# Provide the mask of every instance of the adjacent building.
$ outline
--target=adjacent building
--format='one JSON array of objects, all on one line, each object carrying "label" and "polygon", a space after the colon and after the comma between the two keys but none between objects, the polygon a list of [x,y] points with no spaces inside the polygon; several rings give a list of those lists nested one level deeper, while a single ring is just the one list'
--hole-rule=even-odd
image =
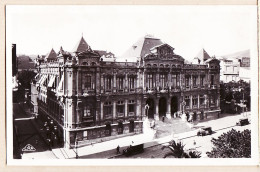
[{"label": "adjacent building", "polygon": [[227,55],[220,57],[219,56],[221,70],[220,73],[220,80],[226,83],[233,81],[236,82],[240,80],[243,80],[247,82],[250,82],[250,51],[248,50],[244,50],[246,51],[242,51],[228,55]]},{"label": "adjacent building", "polygon": [[147,118],[158,120],[163,116],[170,118],[178,112],[193,114],[195,120],[199,120],[210,115],[217,115],[220,111],[219,88],[220,68],[219,61],[211,56],[201,60],[199,64],[186,64],[183,57],[174,53],[174,48],[158,39],[148,35],[142,38],[129,48],[122,57],[116,58],[113,53],[97,50],[92,50],[83,37],[80,40],[72,52],[64,51],[62,46],[57,54],[52,48],[49,54],[43,57],[39,56],[37,60],[37,67],[38,73],[31,85],[32,89],[32,100],[34,107],[34,111],[37,116],[51,121],[54,126],[55,131],[58,138],[62,138],[65,147],[73,147],[76,142],[81,145],[88,144],[93,141],[97,142],[134,134],[143,133],[143,120]]}]

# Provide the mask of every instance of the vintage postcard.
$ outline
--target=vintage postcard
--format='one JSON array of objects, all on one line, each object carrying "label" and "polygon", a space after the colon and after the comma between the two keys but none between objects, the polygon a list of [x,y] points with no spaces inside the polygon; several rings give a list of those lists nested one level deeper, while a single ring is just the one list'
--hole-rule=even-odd
[{"label": "vintage postcard", "polygon": [[158,6],[144,5],[52,5],[6,5],[6,45],[7,145],[7,165],[16,165],[152,165],[258,165],[258,79],[257,22],[257,6],[194,6],[162,5]]}]

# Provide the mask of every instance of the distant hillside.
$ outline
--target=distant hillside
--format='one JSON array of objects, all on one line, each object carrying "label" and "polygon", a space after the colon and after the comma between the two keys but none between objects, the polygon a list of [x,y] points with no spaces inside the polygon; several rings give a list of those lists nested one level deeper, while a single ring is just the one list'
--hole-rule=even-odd
[{"label": "distant hillside", "polygon": [[250,50],[249,49],[247,50],[241,51],[226,55],[222,55],[221,57],[228,58],[234,58],[235,60],[235,58],[250,57]]},{"label": "distant hillside", "polygon": [[19,70],[24,70],[35,69],[35,65],[34,60],[32,60],[29,56],[25,55],[20,55],[17,57],[18,69]]}]

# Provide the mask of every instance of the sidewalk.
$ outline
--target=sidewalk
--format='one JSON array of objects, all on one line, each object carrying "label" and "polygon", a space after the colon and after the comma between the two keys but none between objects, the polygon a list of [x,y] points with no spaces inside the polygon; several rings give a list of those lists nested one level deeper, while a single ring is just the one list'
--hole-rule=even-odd
[{"label": "sidewalk", "polygon": [[167,143],[174,139],[175,140],[181,139],[185,137],[189,137],[197,135],[195,130],[183,133],[181,133],[174,135],[170,135],[160,138],[155,138],[156,130],[151,129],[149,126],[150,126],[149,122],[145,121],[144,124],[144,132],[145,133],[132,136],[119,138],[119,139],[112,140],[87,146],[81,147],[76,150],[77,149],[70,149],[62,148],[52,149],[53,153],[60,159],[69,159],[76,158],[76,152],[78,152],[78,156],[81,158],[112,158],[122,154],[118,154],[117,155],[116,148],[119,144],[120,148],[120,152],[122,153],[123,150],[129,146],[132,145],[144,144],[144,148],[146,148],[161,144]]}]

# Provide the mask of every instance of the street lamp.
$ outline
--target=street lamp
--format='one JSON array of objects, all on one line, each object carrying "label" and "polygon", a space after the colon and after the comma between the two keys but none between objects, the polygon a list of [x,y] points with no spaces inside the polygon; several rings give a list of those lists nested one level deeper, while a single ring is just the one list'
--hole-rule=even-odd
[{"label": "street lamp", "polygon": [[76,159],[78,159],[78,148],[77,150],[78,141],[76,137],[75,141],[75,145],[76,153],[75,151],[76,155]]}]

